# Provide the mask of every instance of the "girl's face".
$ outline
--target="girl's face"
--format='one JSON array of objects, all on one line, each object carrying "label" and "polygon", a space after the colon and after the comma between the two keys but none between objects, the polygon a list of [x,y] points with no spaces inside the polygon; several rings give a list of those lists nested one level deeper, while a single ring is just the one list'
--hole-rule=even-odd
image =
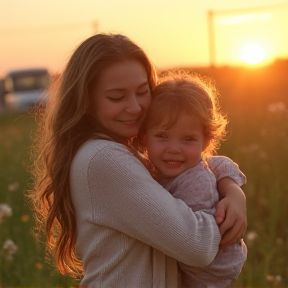
[{"label": "girl's face", "polygon": [[205,148],[206,144],[202,126],[200,122],[197,118],[185,114],[181,114],[174,125],[169,128],[165,128],[166,119],[157,127],[153,127],[146,132],[146,143],[149,160],[150,160],[158,171],[165,177],[174,177],[195,166],[200,161],[202,152]]},{"label": "girl's face", "polygon": [[115,137],[117,141],[126,144],[133,137],[137,135],[140,127],[144,119],[151,102],[151,95],[146,70],[139,62],[133,60],[129,61],[125,61],[113,64],[105,69],[103,71],[98,78],[94,89],[91,96],[91,102],[90,113],[94,118],[97,124],[101,126],[103,132],[112,137]]}]

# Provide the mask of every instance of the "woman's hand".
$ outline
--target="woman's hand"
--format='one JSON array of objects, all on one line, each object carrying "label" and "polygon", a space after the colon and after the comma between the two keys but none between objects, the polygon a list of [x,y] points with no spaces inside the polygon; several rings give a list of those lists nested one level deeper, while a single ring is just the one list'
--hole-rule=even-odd
[{"label": "woman's hand", "polygon": [[236,243],[243,237],[247,228],[246,205],[246,198],[244,193],[234,180],[230,178],[226,177],[218,181],[218,188],[219,194],[221,199],[216,207],[216,212],[215,217],[216,221],[219,226],[220,232],[222,236],[222,239],[220,243],[220,247],[224,248]]}]

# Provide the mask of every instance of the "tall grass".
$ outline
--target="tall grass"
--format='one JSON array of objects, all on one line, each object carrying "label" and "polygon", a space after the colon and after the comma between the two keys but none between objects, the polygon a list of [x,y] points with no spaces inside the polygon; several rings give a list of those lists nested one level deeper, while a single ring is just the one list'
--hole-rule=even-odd
[{"label": "tall grass", "polygon": [[[37,245],[31,233],[31,227],[33,222],[31,212],[24,194],[30,176],[27,170],[30,162],[29,153],[29,147],[31,144],[31,132],[35,130],[36,126],[33,118],[22,114],[0,114],[0,125],[1,129],[0,138],[0,203],[4,203],[10,206],[12,210],[12,216],[3,217],[0,226],[0,288],[13,287],[69,287],[77,283],[69,278],[58,274],[55,269],[45,262],[43,247]],[[7,241],[12,241],[16,245],[7,247]]]},{"label": "tall grass", "polygon": [[227,155],[237,162],[248,179],[247,183],[243,188],[247,198],[248,227],[245,239],[248,247],[248,258],[240,277],[235,286],[236,287],[288,287],[288,227],[287,223],[288,215],[288,176],[288,83],[286,79],[288,65],[280,68],[276,65],[269,68],[249,71],[245,70],[229,69],[217,72],[214,77],[221,93],[224,110],[227,111],[230,122],[230,133],[228,139],[222,144],[219,154]]},{"label": "tall grass", "polygon": [[236,287],[287,287],[288,283],[288,228],[286,221],[288,218],[288,197],[287,199],[288,187],[287,183],[288,177],[288,119],[287,110],[280,110],[273,112],[267,108],[267,115],[257,119],[249,118],[249,115],[245,115],[241,125],[236,129],[226,143],[221,148],[220,153],[228,156],[238,163],[241,169],[246,175],[248,180],[247,184],[243,187],[247,197],[248,211],[248,228],[245,239],[248,247],[248,260],[238,281]]},{"label": "tall grass", "polygon": [[[226,155],[230,157],[239,164],[241,170],[246,174],[248,181],[243,188],[247,197],[248,230],[244,239],[248,247],[248,259],[238,280],[234,286],[238,288],[248,288],[288,287],[288,281],[288,182],[288,113],[287,109],[288,99],[288,82],[286,78],[288,68],[284,71],[272,67],[266,70],[252,71],[245,71],[227,68],[204,72],[214,78],[222,96],[223,111],[227,112],[230,122],[228,139],[222,144],[219,154]],[[0,118],[0,203],[7,203],[12,209],[12,216],[3,218],[0,224],[0,287],[67,287],[76,286],[78,282],[58,274],[55,269],[45,262],[43,247],[36,244],[30,232],[32,223],[31,212],[23,195],[30,175],[27,171],[27,167],[30,161],[29,157],[30,135],[36,128],[33,118],[17,114],[2,114]],[[7,239],[11,239],[18,248],[9,256],[3,246]]]}]

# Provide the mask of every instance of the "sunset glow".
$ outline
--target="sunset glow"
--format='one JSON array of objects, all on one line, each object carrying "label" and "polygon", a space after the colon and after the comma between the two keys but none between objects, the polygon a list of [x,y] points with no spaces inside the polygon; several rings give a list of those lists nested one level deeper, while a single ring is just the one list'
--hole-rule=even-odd
[{"label": "sunset glow", "polygon": [[[0,79],[10,70],[43,67],[54,73],[62,71],[72,52],[81,42],[94,34],[104,32],[112,32],[124,34],[141,46],[148,54],[158,69],[169,69],[174,67],[207,66],[240,65],[256,67],[272,63],[277,59],[288,59],[288,36],[288,0],[277,0],[277,4],[270,0],[253,0],[233,1],[223,0],[189,1],[185,0],[169,1],[161,1],[149,0],[141,1],[127,0],[123,1],[115,0],[77,0],[73,1],[65,0],[52,1],[44,0],[28,0],[29,6],[26,1],[16,0],[0,1],[1,12],[0,23]],[[159,14],[165,5],[165,13]]]},{"label": "sunset glow", "polygon": [[263,61],[265,60],[266,54],[265,50],[262,46],[254,44],[252,45],[245,46],[241,52],[241,60],[247,64],[254,65],[259,64]]}]

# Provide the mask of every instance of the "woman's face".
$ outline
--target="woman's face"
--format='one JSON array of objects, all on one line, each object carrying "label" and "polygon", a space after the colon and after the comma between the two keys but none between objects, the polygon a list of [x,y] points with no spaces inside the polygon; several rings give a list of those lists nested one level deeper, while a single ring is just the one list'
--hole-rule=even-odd
[{"label": "woman's face", "polygon": [[151,102],[151,95],[146,70],[139,62],[133,60],[129,61],[125,61],[113,64],[102,71],[97,80],[97,82],[91,96],[91,102],[90,113],[94,118],[98,125],[100,125],[104,133],[116,138],[120,142],[126,144],[128,140],[137,135],[140,127],[144,119]]}]

